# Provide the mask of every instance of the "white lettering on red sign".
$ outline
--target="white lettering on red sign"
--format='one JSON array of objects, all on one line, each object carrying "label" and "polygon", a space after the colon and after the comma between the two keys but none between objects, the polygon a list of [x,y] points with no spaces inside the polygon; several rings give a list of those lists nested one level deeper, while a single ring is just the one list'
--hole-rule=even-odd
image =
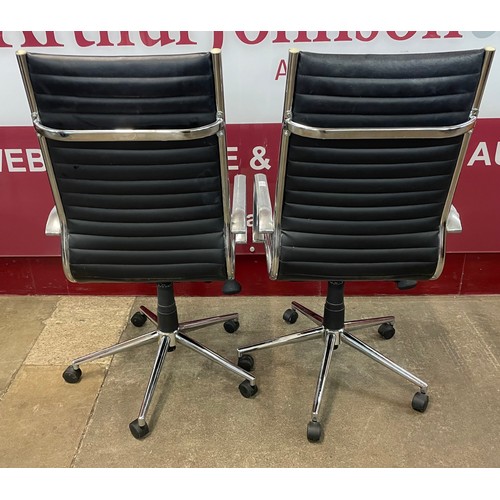
[{"label": "white lettering on red sign", "polygon": [[271,167],[269,159],[264,157],[266,153],[266,148],[262,146],[255,146],[252,151],[253,156],[250,162],[250,167],[254,170],[260,170],[264,169],[269,170]]},{"label": "white lettering on red sign", "polygon": [[[228,170],[239,170],[238,156],[234,154],[227,156],[228,164]],[[230,153],[237,153],[238,151],[238,147],[236,146],[229,146],[231,147],[227,147],[227,152]]]},{"label": "white lettering on red sign", "polygon": [[[489,148],[486,141],[479,142],[470,159],[467,164],[467,166],[473,166],[477,163],[481,165],[487,166],[491,166],[492,164],[490,151],[493,152],[494,145],[493,147],[491,144]],[[495,164],[500,167],[500,142],[497,142],[494,157]]]},{"label": "white lettering on red sign", "polygon": [[40,149],[0,149],[0,172],[24,173],[27,172],[45,172],[46,168],[45,167]]}]

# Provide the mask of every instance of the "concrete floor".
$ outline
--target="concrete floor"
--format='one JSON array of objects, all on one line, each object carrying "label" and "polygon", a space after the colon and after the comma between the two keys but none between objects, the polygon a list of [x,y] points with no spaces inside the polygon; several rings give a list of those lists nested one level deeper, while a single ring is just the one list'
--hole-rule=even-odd
[{"label": "concrete floor", "polygon": [[[151,324],[136,329],[128,320],[141,303],[154,309],[154,297],[39,297],[0,296],[1,321],[0,326],[0,467],[101,468],[133,467],[220,468],[362,468],[500,467],[500,296],[436,297],[347,297],[348,319],[395,314],[397,334],[392,340],[384,340],[371,328],[355,335],[429,383],[430,404],[423,415],[410,408],[415,386],[343,344],[335,351],[321,411],[324,439],[315,445],[307,441],[306,434],[323,346],[321,339],[254,353],[258,393],[253,399],[244,399],[237,390],[241,379],[183,346],[168,355],[148,417],[151,433],[141,441],[133,438],[127,427],[137,416],[156,349],[155,343],[82,366],[83,376],[79,384],[66,384],[60,376],[72,358],[151,330]],[[295,325],[286,325],[280,317],[291,301],[286,297],[229,297],[213,298],[177,298],[180,321],[236,311],[240,313],[240,331],[228,335],[219,324],[193,333],[194,338],[234,361],[237,347],[314,326],[302,316]],[[322,313],[323,299],[316,297],[293,298]]]}]

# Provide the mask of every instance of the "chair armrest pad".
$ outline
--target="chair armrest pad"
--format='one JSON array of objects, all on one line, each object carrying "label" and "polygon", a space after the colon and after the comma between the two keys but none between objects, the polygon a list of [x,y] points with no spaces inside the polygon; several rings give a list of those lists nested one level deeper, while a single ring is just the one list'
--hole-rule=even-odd
[{"label": "chair armrest pad", "polygon": [[60,220],[56,211],[56,207],[54,206],[49,214],[46,224],[45,231],[46,236],[61,236],[61,227]]},{"label": "chair armrest pad", "polygon": [[254,178],[254,203],[253,226],[253,242],[264,242],[264,234],[272,234],[274,231],[274,221],[267,179],[266,174],[256,174]]},{"label": "chair armrest pad", "polygon": [[247,243],[246,210],[246,175],[236,175],[234,178],[234,182],[232,202],[231,221],[231,233],[235,235],[235,243]]},{"label": "chair armrest pad", "polygon": [[449,233],[462,233],[462,226],[459,213],[453,205],[451,205],[450,211],[447,218],[446,225],[446,231]]}]

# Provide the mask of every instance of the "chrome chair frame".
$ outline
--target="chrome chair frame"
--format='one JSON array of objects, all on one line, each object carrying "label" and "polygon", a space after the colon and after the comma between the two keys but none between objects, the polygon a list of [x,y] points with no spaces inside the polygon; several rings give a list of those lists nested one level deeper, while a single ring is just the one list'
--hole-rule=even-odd
[{"label": "chrome chair frame", "polygon": [[[459,215],[452,202],[470,137],[476,123],[478,111],[494,55],[495,49],[487,47],[479,83],[469,120],[456,126],[431,128],[339,129],[314,128],[293,121],[292,109],[299,50],[293,49],[289,50],[288,69],[283,114],[278,176],[276,185],[274,211],[272,207],[266,175],[257,173],[254,178],[253,223],[253,243],[264,243],[268,272],[271,280],[277,280],[279,270],[281,221],[286,173],[288,142],[291,134],[317,139],[441,138],[463,136],[461,149],[440,225],[440,248],[438,264],[432,279],[437,279],[443,270],[445,254],[445,237],[447,232],[459,233],[462,229]],[[325,315],[329,304],[336,307],[336,318],[325,323],[325,317],[294,301],[282,317],[289,323],[295,323],[299,312],[314,323],[316,327],[238,348],[238,365],[249,370],[253,369],[254,361],[250,352],[319,338],[323,338],[325,345],[312,407],[311,420],[307,427],[307,438],[313,442],[319,441],[322,436],[322,428],[319,419],[319,413],[333,352],[343,342],[419,387],[419,391],[413,397],[412,408],[423,413],[428,405],[428,384],[354,336],[349,332],[379,325],[379,333],[385,338],[391,338],[394,334],[395,316],[388,316],[348,321],[344,321],[343,282],[329,282],[329,287]]]},{"label": "chrome chair frame", "polygon": [[[44,126],[39,117],[39,113],[29,73],[27,62],[27,51],[19,50],[16,54],[30,108],[33,125],[37,133],[51,188],[54,198],[56,211],[60,222],[62,245],[62,258],[65,275],[70,282],[76,282],[69,267],[69,254],[66,218],[58,190],[54,172],[49,153],[46,139],[68,142],[77,141],[167,141],[192,140],[217,135],[220,151],[227,152],[225,122],[225,111],[221,54],[221,49],[213,49],[211,53],[214,72],[217,118],[215,122],[205,126],[192,129],[132,130],[125,129],[103,130],[59,130]],[[234,279],[235,265],[235,243],[246,243],[246,220],[242,213],[239,205],[235,206],[232,217],[229,204],[229,184],[227,160],[227,154],[220,154],[220,162],[221,184],[223,200],[224,230],[226,242],[226,264],[229,280]],[[241,199],[240,190],[235,194]]]},{"label": "chrome chair frame", "polygon": [[[266,254],[271,258],[268,262],[269,274],[270,279],[274,280],[278,277],[280,243],[277,239],[280,233],[289,137],[293,134],[316,139],[370,139],[399,138],[404,139],[441,138],[463,136],[463,140],[459,158],[441,222],[441,249],[440,260],[433,279],[438,278],[442,271],[444,260],[445,237],[448,214],[451,209],[452,201],[471,134],[476,124],[478,112],[495,51],[493,47],[486,47],[485,52],[485,57],[479,84],[469,120],[458,125],[448,127],[394,128],[331,129],[310,127],[293,121],[292,111],[294,90],[298,59],[300,51],[296,49],[289,50],[288,69],[284,103],[278,174],[276,185],[274,211],[274,218],[270,218],[272,212],[267,205],[253,206],[256,210],[257,224],[254,224],[254,232],[253,241],[264,243],[266,247]],[[257,189],[261,202],[265,204],[267,200],[261,189]]]},{"label": "chrome chair frame", "polygon": [[[177,141],[199,139],[217,134],[220,153],[220,169],[224,224],[225,256],[228,280],[234,280],[235,264],[235,243],[246,243],[247,234],[246,219],[246,176],[235,175],[231,208],[230,203],[226,148],[225,115],[221,57],[221,51],[215,48],[211,53],[214,75],[217,120],[208,125],[191,129],[139,130],[118,129],[110,130],[61,130],[48,127],[41,122],[27,64],[27,53],[23,50],[17,51],[17,58],[31,111],[31,116],[40,144],[55,202],[55,206],[50,213],[46,225],[46,236],[60,236],[62,260],[65,276],[71,282],[77,281],[72,275],[69,263],[68,233],[65,213],[59,193],[46,139],[61,141]],[[178,323],[172,283],[158,284],[158,315],[143,306],[132,318],[134,325],[141,326],[148,319],[155,325],[156,329],[133,339],[124,341],[92,353],[74,359],[62,375],[68,383],[78,383],[82,375],[80,364],[89,362],[153,342],[158,341],[157,352],[137,419],[130,423],[129,428],[135,439],[144,438],[149,432],[146,417],[167,353],[175,350],[177,343],[189,348],[224,367],[232,373],[246,379],[238,386],[243,397],[251,397],[258,391],[254,376],[185,334],[218,323],[223,323],[227,332],[235,332],[239,326],[239,314],[233,313]],[[159,313],[162,307],[170,310],[167,315]]]}]

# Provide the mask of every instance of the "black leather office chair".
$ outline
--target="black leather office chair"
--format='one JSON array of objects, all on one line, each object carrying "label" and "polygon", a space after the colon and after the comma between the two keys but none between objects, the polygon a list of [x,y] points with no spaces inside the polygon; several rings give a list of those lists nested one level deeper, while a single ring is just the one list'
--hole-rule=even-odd
[{"label": "black leather office chair", "polygon": [[323,337],[325,345],[307,436],[310,441],[319,441],[322,434],[319,409],[333,352],[342,341],[420,387],[412,402],[414,410],[424,411],[428,403],[427,384],[353,336],[352,331],[378,324],[382,337],[389,338],[394,334],[394,316],[351,321],[344,320],[344,281],[393,280],[405,289],[417,281],[436,279],[442,271],[445,254],[445,237],[447,230],[460,230],[460,221],[451,204],[469,138],[475,122],[494,51],[488,49],[446,53],[382,55],[334,55],[291,51],[289,55],[278,178],[273,213],[265,175],[256,174],[254,188],[254,242],[264,242],[270,278],[291,281],[323,280],[329,282],[323,316],[296,302],[284,314],[284,320],[293,324],[300,312],[318,325],[313,328],[238,349],[239,365],[248,370],[253,369],[252,351]]},{"label": "black leather office chair", "polygon": [[154,313],[143,306],[133,317],[134,324],[141,325],[146,317],[156,324],[154,331],[94,353],[74,359],[63,375],[68,383],[80,381],[80,364],[158,340],[159,346],[138,418],[129,425],[134,438],[142,438],[149,433],[146,416],[166,354],[180,344],[192,349],[245,379],[240,386],[241,394],[248,398],[257,392],[255,377],[185,334],[190,331],[223,321],[227,332],[235,332],[239,325],[237,313],[179,323],[172,283],[184,281],[221,281],[234,279],[234,244],[246,240],[245,177],[236,175],[231,209],[227,166],[221,58],[220,50],[210,53],[158,56],[94,57],[48,55],[18,52],[18,60],[56,205],[49,218],[46,233],[61,236],[63,268],[68,279],[75,282],[151,282],[157,284],[158,311]]}]

